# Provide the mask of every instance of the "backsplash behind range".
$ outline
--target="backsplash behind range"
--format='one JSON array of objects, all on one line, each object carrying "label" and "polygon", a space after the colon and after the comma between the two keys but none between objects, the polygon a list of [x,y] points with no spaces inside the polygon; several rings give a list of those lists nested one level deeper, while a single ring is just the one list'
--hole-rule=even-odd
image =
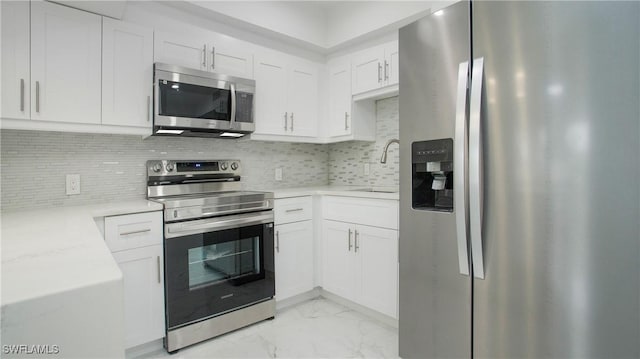
[{"label": "backsplash behind range", "polygon": [[[398,186],[398,150],[395,146],[389,149],[387,165],[379,164],[381,151],[387,139],[398,137],[398,104],[397,97],[377,101],[377,127],[376,142],[363,142],[355,141],[330,145],[253,141],[247,139],[235,140],[221,140],[197,138],[152,137],[144,140],[137,136],[9,130],[0,130],[1,204],[3,210],[24,209],[86,204],[146,198],[146,174],[145,161],[152,159],[174,158],[178,159],[201,158],[238,158],[244,165],[243,180],[245,188],[260,190],[322,185]],[[72,196],[65,195],[65,174],[81,174],[81,194]],[[274,168],[283,168],[283,181],[275,181]],[[363,174],[363,163],[370,163],[371,172],[368,176]]]}]

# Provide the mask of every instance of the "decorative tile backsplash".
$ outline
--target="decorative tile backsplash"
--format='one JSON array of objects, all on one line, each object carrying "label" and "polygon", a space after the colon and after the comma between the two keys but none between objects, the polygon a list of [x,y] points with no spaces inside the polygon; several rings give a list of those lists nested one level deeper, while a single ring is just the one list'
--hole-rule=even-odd
[{"label": "decorative tile backsplash", "polygon": [[[150,159],[241,159],[244,170],[242,175],[245,188],[257,190],[332,184],[374,185],[379,186],[398,185],[398,148],[395,144],[390,147],[387,164],[383,165],[378,162],[386,140],[398,137],[398,98],[380,100],[377,104],[377,139],[376,143],[364,142],[351,142],[327,145],[300,144],[243,140],[219,140],[196,138],[152,137],[144,140],[138,136],[10,130],[0,130],[1,205],[3,210],[88,204],[142,198],[146,196],[146,173],[145,162]],[[65,174],[81,174],[81,194],[69,196],[65,194]],[[283,181],[274,181],[274,168],[283,168]],[[363,162],[370,163],[371,171],[369,176],[363,176]]]},{"label": "decorative tile backsplash", "polygon": [[[398,139],[399,133],[398,96],[381,100],[376,103],[377,121],[375,142],[365,142],[353,141],[334,144],[329,145],[329,183],[333,185],[399,186],[399,147],[395,143],[390,145],[386,164],[380,164],[383,149],[387,141],[391,139]],[[364,175],[364,163],[368,163],[370,167],[369,175]]]},{"label": "decorative tile backsplash", "polygon": [[[245,188],[258,190],[263,189],[318,185],[328,184],[328,146],[322,145],[281,143],[243,140],[217,140],[198,138],[153,137],[144,140],[139,136],[69,133],[32,131],[2,130],[0,135],[1,157],[1,203],[3,209],[10,209],[74,205],[142,198],[146,197],[146,171],[145,162],[150,159],[240,159],[243,167],[242,179]],[[70,196],[65,195],[65,174],[81,174],[81,194]],[[274,170],[277,166],[283,168],[283,181],[274,181]]]}]

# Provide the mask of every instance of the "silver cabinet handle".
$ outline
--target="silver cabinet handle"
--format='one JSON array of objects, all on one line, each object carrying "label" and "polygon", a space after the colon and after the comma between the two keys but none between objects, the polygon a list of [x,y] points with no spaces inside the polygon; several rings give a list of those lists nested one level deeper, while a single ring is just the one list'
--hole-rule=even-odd
[{"label": "silver cabinet handle", "polygon": [[151,109],[150,111],[151,103],[151,97],[149,96],[147,96],[147,122],[150,122],[151,114]]},{"label": "silver cabinet handle", "polygon": [[468,235],[468,206],[467,199],[468,193],[466,180],[467,176],[466,172],[467,134],[467,125],[466,110],[467,98],[468,72],[469,62],[463,62],[459,64],[457,91],[454,150],[454,208],[455,214],[459,269],[460,274],[469,275],[469,260],[467,243]]},{"label": "silver cabinet handle", "polygon": [[348,251],[352,251],[351,250],[353,246],[351,241],[352,237],[352,231],[350,228],[348,231]]},{"label": "silver cabinet handle", "polygon": [[357,230],[355,230],[355,245],[354,252],[357,253],[359,248],[359,240],[358,242],[359,235],[359,231]]},{"label": "silver cabinet handle", "polygon": [[236,87],[234,83],[230,83],[231,108],[230,112],[230,124],[229,124],[232,129],[235,127],[236,117],[237,104],[236,91]]},{"label": "silver cabinet handle", "polygon": [[382,80],[382,76],[381,72],[382,70],[382,66],[380,62],[378,62],[378,82],[380,83]]},{"label": "silver cabinet handle", "polygon": [[387,60],[385,60],[384,63],[384,72],[385,76],[384,77],[385,81],[389,79],[388,68],[389,70],[389,65]]},{"label": "silver cabinet handle", "polygon": [[294,129],[294,113],[292,112],[290,117],[291,119],[291,124],[290,129],[293,133]]},{"label": "silver cabinet handle", "polygon": [[215,48],[213,45],[212,48],[211,52],[212,58],[211,57],[212,61],[211,68],[214,69],[215,69]]},{"label": "silver cabinet handle", "polygon": [[203,61],[202,63],[203,69],[206,69],[206,43],[203,47],[202,54],[203,52]]},{"label": "silver cabinet handle", "polygon": [[161,257],[157,256],[157,279],[158,283],[161,283],[161,273],[160,258]]},{"label": "silver cabinet handle", "polygon": [[280,249],[279,242],[279,231],[276,231],[276,252],[279,253],[279,247]]},{"label": "silver cabinet handle", "polygon": [[24,79],[20,79],[20,111],[23,112],[24,110],[24,104],[25,100],[24,91],[25,90],[24,85]]},{"label": "silver cabinet handle", "polygon": [[348,130],[349,129],[348,122],[348,118],[349,116],[347,112],[345,112],[344,121],[345,119],[345,130]]},{"label": "silver cabinet handle", "polygon": [[298,208],[294,209],[290,209],[284,211],[287,213],[302,211],[305,209],[302,208]]},{"label": "silver cabinet handle", "polygon": [[481,152],[482,148],[481,127],[481,103],[483,86],[484,58],[474,59],[470,96],[469,111],[469,201],[471,250],[472,254],[473,273],[475,278],[484,279],[485,275],[484,273],[482,231],[482,177],[482,163]]},{"label": "silver cabinet handle", "polygon": [[287,118],[288,112],[285,112],[284,115],[284,129],[286,133],[288,126],[288,122]]},{"label": "silver cabinet handle", "polygon": [[36,112],[39,113],[40,111],[40,88],[39,81],[36,81],[36,105],[35,103],[36,108]]},{"label": "silver cabinet handle", "polygon": [[130,235],[144,233],[149,232],[152,230],[149,228],[146,229],[133,231],[121,233],[118,235],[123,236],[125,236]]}]

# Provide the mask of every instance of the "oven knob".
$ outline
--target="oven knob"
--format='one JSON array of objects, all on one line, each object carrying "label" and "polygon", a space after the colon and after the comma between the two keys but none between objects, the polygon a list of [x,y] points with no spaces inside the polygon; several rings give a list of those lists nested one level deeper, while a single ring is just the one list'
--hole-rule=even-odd
[{"label": "oven knob", "polygon": [[222,162],[220,165],[220,169],[224,171],[227,170],[228,166],[227,162]]},{"label": "oven knob", "polygon": [[159,163],[157,163],[152,166],[152,170],[155,172],[160,172],[162,169],[162,165]]},{"label": "oven knob", "polygon": [[235,171],[236,170],[237,170],[239,166],[236,162],[232,162],[231,167],[231,169]]},{"label": "oven knob", "polygon": [[166,167],[166,171],[169,172],[173,171],[174,169],[174,164],[170,163],[167,163]]}]

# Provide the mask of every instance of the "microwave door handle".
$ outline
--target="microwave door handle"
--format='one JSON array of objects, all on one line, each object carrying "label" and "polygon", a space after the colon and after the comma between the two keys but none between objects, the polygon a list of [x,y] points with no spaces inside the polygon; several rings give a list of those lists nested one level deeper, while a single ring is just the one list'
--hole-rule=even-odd
[{"label": "microwave door handle", "polygon": [[234,83],[230,83],[231,101],[230,125],[231,130],[235,127],[236,115],[236,88]]}]

